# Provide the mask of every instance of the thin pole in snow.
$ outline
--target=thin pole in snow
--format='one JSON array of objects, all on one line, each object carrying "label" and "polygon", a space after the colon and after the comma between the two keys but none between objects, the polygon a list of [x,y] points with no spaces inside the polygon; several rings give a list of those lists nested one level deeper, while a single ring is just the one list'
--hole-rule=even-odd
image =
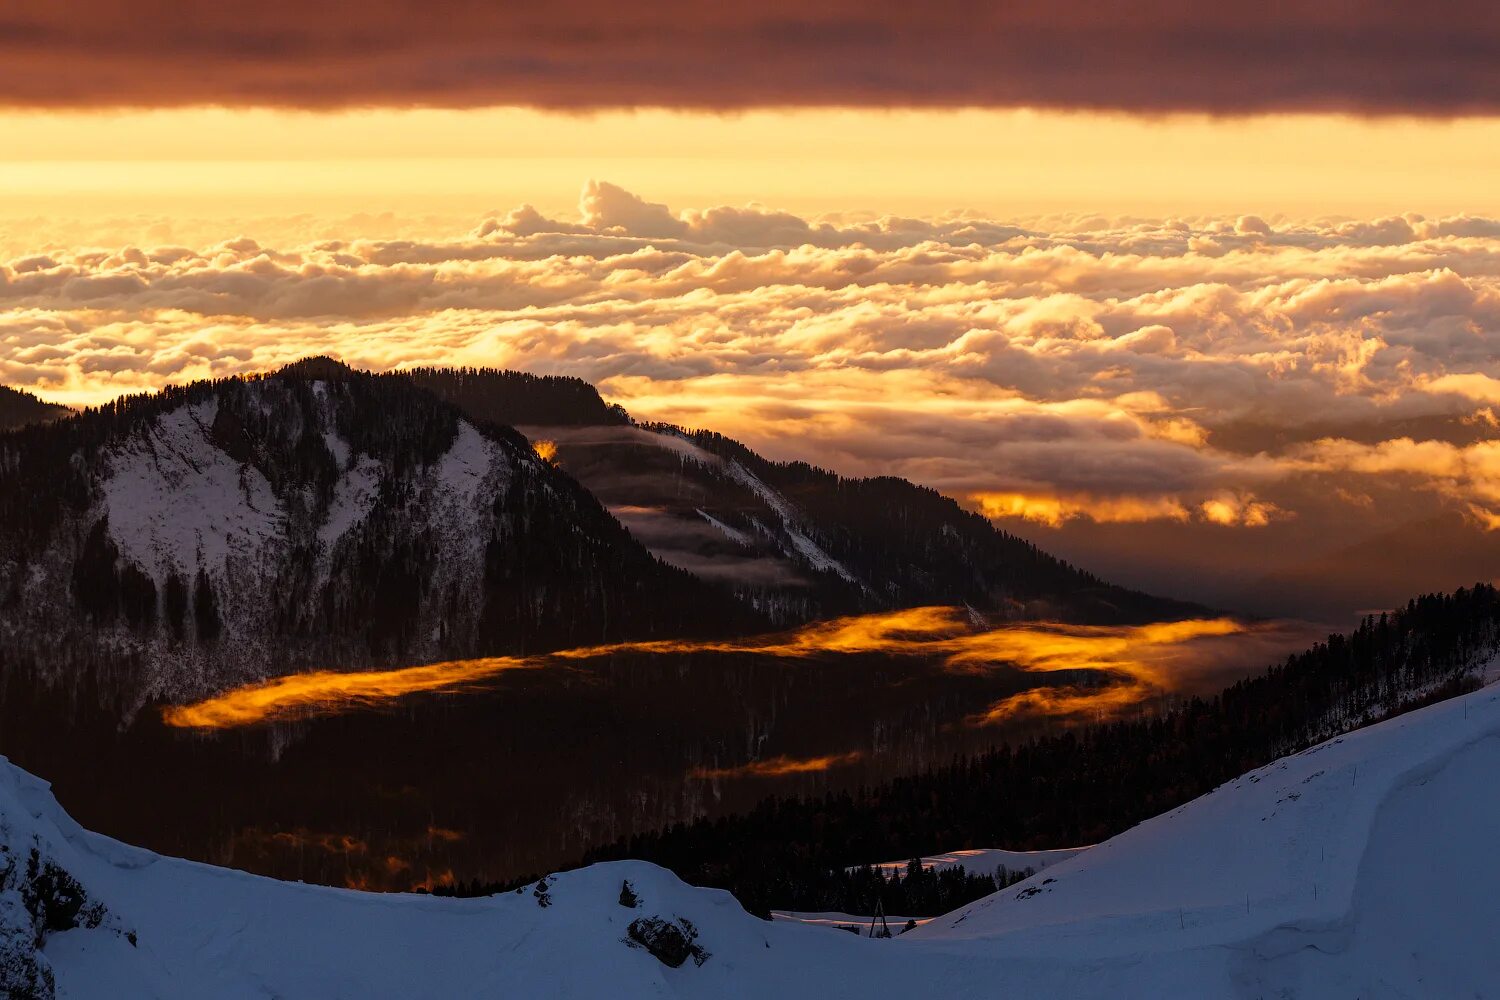
[{"label": "thin pole in snow", "polygon": [[1183,910],[1180,906],[1179,911],[1180,929],[1185,929],[1185,922],[1184,917]]}]

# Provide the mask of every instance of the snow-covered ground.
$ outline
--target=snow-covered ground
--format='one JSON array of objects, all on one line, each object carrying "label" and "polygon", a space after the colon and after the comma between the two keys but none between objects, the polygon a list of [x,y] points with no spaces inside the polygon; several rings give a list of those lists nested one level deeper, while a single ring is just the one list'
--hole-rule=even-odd
[{"label": "snow-covered ground", "polygon": [[872,931],[877,934],[887,928],[893,936],[902,933],[909,921],[919,926],[931,919],[892,915],[886,915],[883,927],[877,919],[872,922],[872,917],[832,911],[772,911],[773,920],[841,931],[845,933],[857,933],[861,936],[872,936]]},{"label": "snow-covered ground", "polygon": [[[723,892],[690,888],[659,868],[634,862],[600,865],[551,878],[544,907],[532,889],[478,901],[378,895],[284,883],[148,854],[82,830],[63,813],[42,781],[0,764],[0,840],[17,859],[31,849],[71,873],[107,912],[97,928],[52,933],[42,950],[63,997],[780,997],[1271,997],[1480,997],[1500,995],[1500,909],[1494,894],[1500,883],[1500,785],[1500,690],[1492,687],[1355,732],[1250,773],[1174,811],[1050,867],[1028,881],[885,942],[788,921],[760,922]],[[690,920],[709,958],[673,969],[625,941],[630,922],[642,916]],[[0,928],[17,948],[29,941],[12,870],[9,890],[0,894]],[[636,910],[619,905],[620,883],[628,878],[642,902]]]}]

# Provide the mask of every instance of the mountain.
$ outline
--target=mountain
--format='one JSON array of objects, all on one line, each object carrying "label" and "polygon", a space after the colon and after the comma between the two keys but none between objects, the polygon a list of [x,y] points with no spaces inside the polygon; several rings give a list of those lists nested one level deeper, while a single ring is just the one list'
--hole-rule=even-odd
[{"label": "mountain", "polygon": [[[0,752],[54,782],[81,821],[149,848],[288,878],[385,888],[516,878],[640,830],[751,807],[769,791],[849,787],[919,770],[989,745],[995,733],[954,724],[1028,688],[1116,679],[1090,671],[1031,672],[1004,664],[957,675],[938,658],[851,651],[800,659],[717,648],[671,656],[621,651],[399,696],[351,700],[344,711],[214,733],[168,726],[162,708],[285,675],[399,669],[470,657],[511,657],[619,641],[760,636],[843,611],[903,609],[912,601],[970,604],[973,631],[1026,614],[1110,622],[1182,617],[1195,609],[1109,587],[1005,534],[933,493],[895,480],[845,480],[805,466],[771,464],[724,439],[638,425],[579,380],[467,369],[372,375],[317,357],[267,375],[194,383],[0,434]],[[697,527],[717,540],[707,568],[683,560],[651,525],[671,521],[691,502]],[[801,759],[784,773],[720,781],[713,773],[769,754]],[[665,476],[682,485],[648,516]],[[581,437],[618,435],[615,445],[563,438],[569,428]],[[511,423],[554,434],[528,440]]]},{"label": "mountain", "polygon": [[[54,678],[104,671],[128,702],[196,696],[245,681],[311,667],[393,665],[635,639],[740,634],[844,613],[938,603],[970,605],[979,615],[1107,620],[1179,617],[1194,609],[1110,587],[1002,532],[942,496],[897,479],[849,480],[800,464],[772,464],[719,435],[638,426],[579,380],[480,370],[425,370],[388,376],[356,372],[328,359],[309,359],[272,375],[207,382],[117,401],[67,420],[21,428],[0,438],[0,655]],[[553,433],[546,461],[512,424]]]},{"label": "mountain", "polygon": [[110,404],[63,421],[11,431],[0,441],[0,656],[54,678],[101,671],[126,678],[127,698],[190,697],[259,677],[314,666],[406,663],[638,638],[700,635],[755,628],[765,619],[652,556],[574,480],[537,456],[528,441],[509,427],[473,419],[403,377],[362,374],[326,362],[309,362],[266,377],[205,382]]},{"label": "mountain", "polygon": [[30,393],[0,385],[0,431],[59,419],[71,412],[65,407],[45,402]]},{"label": "mountain", "polygon": [[630,426],[632,418],[622,408],[605,403],[594,386],[580,379],[560,376],[542,376],[510,370],[464,368],[419,368],[404,371],[403,375],[421,388],[458,407],[474,421],[514,426],[523,424],[568,427],[595,426]]},{"label": "mountain", "polygon": [[1491,686],[1315,746],[1257,769],[988,898],[886,941],[862,939],[827,928],[754,919],[722,891],[690,888],[659,868],[638,862],[603,864],[550,877],[485,900],[377,895],[280,882],[158,856],[83,830],[66,815],[44,783],[0,760],[0,983],[12,997],[133,998],[390,996],[765,997],[799,998],[1042,996],[1073,1000],[1205,996],[1486,996],[1500,983],[1500,912],[1491,898],[1500,870],[1492,834],[1500,822],[1492,775],[1500,763],[1500,693]]},{"label": "mountain", "polygon": [[606,405],[585,382],[489,370],[418,370],[408,373],[415,383],[461,406],[473,420],[496,419],[515,424],[532,440],[545,442],[556,463],[584,486],[659,558],[731,591],[737,599],[780,626],[859,612],[938,604],[969,607],[992,620],[1049,619],[1112,622],[1184,617],[1203,609],[1114,587],[1058,560],[932,490],[892,477],[848,478],[799,462],[770,462],[732,439],[709,430],[689,431],[669,425],[634,422],[622,409]]}]

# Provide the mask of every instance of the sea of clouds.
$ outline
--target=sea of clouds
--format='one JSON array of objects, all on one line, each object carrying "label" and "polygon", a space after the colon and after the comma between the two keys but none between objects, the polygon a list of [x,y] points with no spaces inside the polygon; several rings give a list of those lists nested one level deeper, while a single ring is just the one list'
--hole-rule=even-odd
[{"label": "sea of clouds", "polygon": [[1390,531],[1419,517],[1455,518],[1480,536],[1500,527],[1500,221],[1476,217],[1295,221],[1248,216],[1220,219],[809,219],[752,205],[676,212],[604,182],[588,183],[575,220],[552,219],[528,206],[484,218],[467,233],[439,238],[317,240],[277,247],[240,235],[207,246],[124,246],[25,253],[0,263],[0,382],[66,401],[87,401],[191,379],[263,370],[319,352],[374,370],[421,364],[493,365],[584,377],[638,416],[722,430],[776,457],[807,459],[850,474],[902,474],[1015,525],[1060,532],[1069,525],[1164,525],[1264,533],[1287,544],[1351,520]]}]

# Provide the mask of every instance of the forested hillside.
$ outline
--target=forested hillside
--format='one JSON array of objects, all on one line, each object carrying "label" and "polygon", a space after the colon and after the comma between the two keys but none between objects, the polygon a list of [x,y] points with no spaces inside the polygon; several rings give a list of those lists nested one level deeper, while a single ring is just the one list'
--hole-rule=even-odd
[{"label": "forested hillside", "polygon": [[1423,595],[1396,612],[1369,618],[1352,635],[1331,635],[1327,641],[1211,698],[1195,698],[1164,715],[1072,730],[992,750],[977,757],[870,788],[819,798],[768,798],[749,813],[638,836],[588,853],[583,862],[636,857],[666,866],[692,884],[728,888],[752,911],[791,910],[869,912],[870,882],[846,868],[852,864],[976,847],[1039,849],[1096,843],[1211,790],[1228,779],[1288,753],[1396,713],[1471,689],[1500,653],[1500,595],[1493,586],[1481,584],[1446,595]]},{"label": "forested hillside", "polygon": [[30,393],[0,385],[0,431],[35,423],[41,423],[60,418],[69,412],[65,407],[45,402]]},{"label": "forested hillside", "polygon": [[606,404],[592,385],[580,379],[489,368],[424,368],[408,369],[402,373],[415,384],[456,406],[472,419],[510,426],[521,424],[567,426],[607,425],[620,426],[630,423],[629,416],[620,408]]},{"label": "forested hillside", "polygon": [[316,360],[267,377],[207,382],[110,403],[62,421],[14,430],[0,437],[0,647],[9,662],[53,676],[99,671],[116,676],[129,697],[199,693],[239,680],[311,666],[395,663],[542,649],[622,639],[742,632],[765,624],[754,612],[655,559],[575,481],[539,458],[526,439],[505,425],[474,421],[402,376],[375,376]]}]

